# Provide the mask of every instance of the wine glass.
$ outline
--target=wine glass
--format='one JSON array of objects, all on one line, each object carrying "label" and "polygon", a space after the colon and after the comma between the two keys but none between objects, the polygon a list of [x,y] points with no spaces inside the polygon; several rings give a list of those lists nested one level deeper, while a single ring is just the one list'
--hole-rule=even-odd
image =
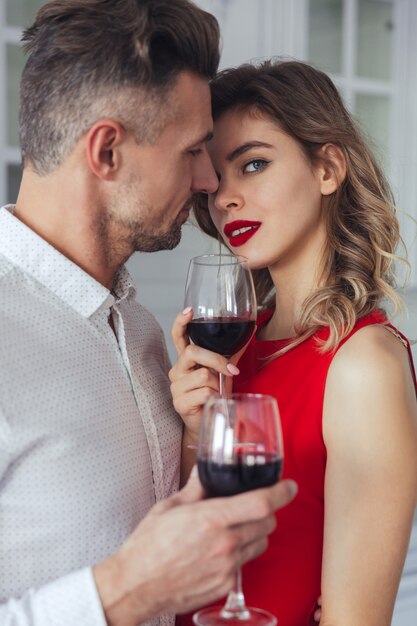
[{"label": "wine glass", "polygon": [[[209,398],[204,407],[200,427],[197,457],[199,477],[208,497],[221,497],[234,495],[254,489],[273,485],[280,479],[283,461],[283,445],[278,406],[275,397],[259,394],[232,394],[228,399],[217,395]],[[246,607],[241,584],[241,569],[237,571],[235,589],[229,593],[225,607],[207,607],[194,614],[193,619],[196,626],[229,626],[238,622],[252,626],[276,626],[277,617],[259,608]]]},{"label": "wine glass", "polygon": [[[184,306],[193,308],[193,317],[187,328],[188,336],[193,343],[229,358],[244,346],[254,331],[256,320],[256,297],[251,272],[244,257],[227,254],[211,254],[191,258],[187,277]],[[221,395],[225,394],[225,376],[220,374],[219,382]]]}]

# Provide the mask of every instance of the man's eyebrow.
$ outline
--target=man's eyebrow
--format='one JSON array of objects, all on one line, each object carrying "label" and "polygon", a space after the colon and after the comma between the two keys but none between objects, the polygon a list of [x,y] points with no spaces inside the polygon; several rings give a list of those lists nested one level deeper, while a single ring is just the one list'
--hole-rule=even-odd
[{"label": "man's eyebrow", "polygon": [[261,147],[268,148],[273,148],[272,145],[264,142],[256,141],[252,141],[244,143],[236,148],[226,156],[226,161],[232,161],[241,155],[253,148]]},{"label": "man's eyebrow", "polygon": [[203,140],[205,142],[207,142],[213,139],[214,135],[213,131],[209,131],[206,135]]},{"label": "man's eyebrow", "polygon": [[205,143],[213,139],[213,135],[214,136],[212,131],[208,131],[205,136],[199,139],[192,144],[196,146],[202,143]]}]

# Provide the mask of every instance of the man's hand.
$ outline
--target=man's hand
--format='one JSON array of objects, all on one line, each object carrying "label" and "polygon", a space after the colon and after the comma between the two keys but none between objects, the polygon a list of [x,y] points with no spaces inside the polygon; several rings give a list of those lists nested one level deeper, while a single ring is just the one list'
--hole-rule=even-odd
[{"label": "man's hand", "polygon": [[297,491],[293,481],[283,481],[274,486],[227,498],[218,498],[203,500],[204,494],[197,476],[194,472],[185,488],[170,498],[155,505],[117,553],[94,568],[94,576],[109,626],[135,626],[163,612],[184,613],[212,602],[228,593],[233,586],[236,568],[262,553],[267,548],[267,536],[275,527],[274,511],[291,501]]}]

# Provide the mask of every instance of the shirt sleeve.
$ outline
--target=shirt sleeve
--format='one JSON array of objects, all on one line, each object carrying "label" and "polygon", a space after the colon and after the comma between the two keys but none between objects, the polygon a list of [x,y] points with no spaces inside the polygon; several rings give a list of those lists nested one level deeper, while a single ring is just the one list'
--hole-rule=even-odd
[{"label": "shirt sleeve", "polygon": [[106,626],[106,621],[93,577],[91,568],[85,568],[49,583],[36,590],[29,590],[20,599],[11,599],[0,605],[0,625],[5,626]]}]

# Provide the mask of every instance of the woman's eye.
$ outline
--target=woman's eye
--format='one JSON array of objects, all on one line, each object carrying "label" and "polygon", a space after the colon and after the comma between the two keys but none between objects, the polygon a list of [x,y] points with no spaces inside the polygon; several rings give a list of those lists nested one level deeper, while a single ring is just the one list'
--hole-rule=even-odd
[{"label": "woman's eye", "polygon": [[244,167],[244,171],[245,173],[249,173],[258,171],[262,170],[267,163],[269,162],[263,159],[255,159],[247,163]]}]

